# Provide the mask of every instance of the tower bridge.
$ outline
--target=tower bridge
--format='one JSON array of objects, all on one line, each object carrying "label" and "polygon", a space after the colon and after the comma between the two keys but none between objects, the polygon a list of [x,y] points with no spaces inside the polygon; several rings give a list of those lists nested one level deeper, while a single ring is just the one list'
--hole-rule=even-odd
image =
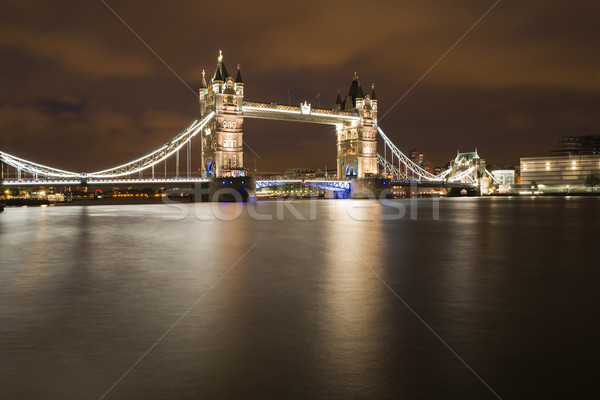
[{"label": "tower bridge", "polygon": [[[477,188],[485,174],[485,161],[475,153],[466,153],[452,161],[448,169],[435,176],[415,163],[395,146],[377,123],[378,103],[373,84],[370,93],[365,95],[356,72],[344,99],[338,94],[335,104],[331,109],[315,108],[306,101],[296,106],[245,100],[245,85],[238,65],[235,77],[229,74],[220,51],[214,74],[208,80],[204,70],[199,93],[199,116],[180,132],[151,152],[130,162],[111,168],[91,173],[68,171],[46,166],[0,151],[2,165],[2,181],[5,186],[70,186],[79,184],[112,185],[163,184],[167,185],[190,184],[208,184],[214,192],[223,186],[220,182],[231,182],[231,187],[253,197],[254,191],[283,181],[254,181],[244,166],[244,153],[243,126],[245,118],[252,118],[333,125],[336,130],[336,177],[332,180],[312,180],[307,184],[333,191],[347,191],[354,197],[362,197],[367,189],[382,188],[388,183],[397,182],[435,187],[443,186]],[[201,146],[201,177],[193,176],[191,169],[191,151],[193,139],[195,144]],[[174,177],[167,177],[167,161],[174,158],[176,167]],[[181,173],[182,152],[185,158],[186,173]],[[383,156],[378,151],[378,138],[382,138]],[[13,169],[6,171],[4,165]]]}]

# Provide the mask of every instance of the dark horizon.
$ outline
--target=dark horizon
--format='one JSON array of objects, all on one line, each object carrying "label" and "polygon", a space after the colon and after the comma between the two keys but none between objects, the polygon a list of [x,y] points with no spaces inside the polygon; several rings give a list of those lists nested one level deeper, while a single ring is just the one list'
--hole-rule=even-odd
[{"label": "dark horizon", "polygon": [[[163,3],[147,9],[137,2],[106,3],[151,48],[152,52],[101,1],[88,3],[66,2],[57,7],[41,2],[7,2],[2,6],[0,47],[3,90],[0,94],[0,150],[31,160],[62,169],[93,171],[129,161],[160,145],[185,127],[198,113],[197,94],[203,69],[212,76],[220,48],[230,73],[241,64],[247,99],[288,104],[288,89],[293,105],[305,100],[323,108],[333,108],[338,88],[344,96],[356,71],[365,90],[374,82],[380,108],[380,126],[403,152],[419,147],[434,165],[445,165],[458,151],[477,151],[491,164],[517,164],[520,157],[548,154],[562,137],[598,132],[599,122],[600,55],[596,49],[598,3],[581,1],[576,7],[556,1],[515,4],[501,1],[473,26],[496,2],[466,2],[372,3],[366,10],[363,3],[303,3],[282,8],[268,2],[241,3],[226,9],[216,4],[183,3],[177,9]],[[282,171],[288,168],[332,168],[335,164],[335,138],[331,127],[247,119],[243,139],[261,157],[256,160],[258,171]],[[245,166],[253,170],[255,156],[246,148]],[[410,90],[385,118],[381,118],[406,91]],[[435,64],[416,86],[411,87]],[[461,41],[442,57],[471,28]]]}]

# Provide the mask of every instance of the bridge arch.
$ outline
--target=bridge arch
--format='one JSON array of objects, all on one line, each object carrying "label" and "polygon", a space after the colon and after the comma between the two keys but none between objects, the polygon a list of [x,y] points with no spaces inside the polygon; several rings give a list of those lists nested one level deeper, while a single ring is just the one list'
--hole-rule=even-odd
[{"label": "bridge arch", "polygon": [[345,178],[348,179],[356,179],[358,175],[358,169],[355,164],[350,164],[345,167]]},{"label": "bridge arch", "polygon": [[216,167],[214,161],[210,159],[208,161],[207,159],[206,172],[206,177],[208,178],[215,177],[215,171]]}]

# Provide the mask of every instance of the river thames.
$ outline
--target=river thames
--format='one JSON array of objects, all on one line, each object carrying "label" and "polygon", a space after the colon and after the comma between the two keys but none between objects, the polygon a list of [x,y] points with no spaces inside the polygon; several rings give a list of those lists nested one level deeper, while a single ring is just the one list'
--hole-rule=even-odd
[{"label": "river thames", "polygon": [[0,215],[0,399],[192,399],[201,398],[478,399],[595,398],[598,350],[600,197],[526,197],[399,200],[386,203],[351,200],[300,200],[289,203],[270,201],[247,205],[223,204],[84,206],[9,208]]}]

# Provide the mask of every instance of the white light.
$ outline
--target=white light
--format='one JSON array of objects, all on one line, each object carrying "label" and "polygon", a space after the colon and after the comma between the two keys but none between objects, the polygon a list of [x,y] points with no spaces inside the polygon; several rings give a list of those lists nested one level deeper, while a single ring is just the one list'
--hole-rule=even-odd
[{"label": "white light", "polygon": [[[123,165],[106,170],[101,171],[88,174],[89,178],[112,178],[129,175],[151,167],[161,162],[171,156],[186,144],[211,120],[215,113],[214,110],[203,119],[194,121],[191,125],[170,141],[154,151],[142,157]],[[138,162],[142,165],[123,172],[114,172],[133,165]],[[156,156],[157,158],[153,160],[151,156]],[[158,154],[162,152],[167,154]]]},{"label": "white light", "polygon": [[301,103],[301,113],[304,114],[311,114],[311,104],[309,104],[305,101],[302,105]]},{"label": "white light", "polygon": [[293,114],[300,114],[300,111],[292,110],[285,110],[270,108],[264,108],[249,106],[243,106],[243,110],[247,110],[264,111],[277,112]]},{"label": "white light", "polygon": [[[256,111],[271,112],[275,112],[293,114],[304,114],[299,110],[285,110],[273,108],[265,108],[259,107],[249,106],[243,105],[243,111]],[[314,112],[309,115],[333,119],[346,119],[358,122],[359,118],[358,117],[352,116],[332,114],[326,114],[318,113]]]},{"label": "white light", "polygon": [[6,153],[0,152],[0,159],[4,162],[20,170],[31,173],[35,175],[40,175],[44,176],[49,177],[72,178],[77,177],[78,173],[71,172],[49,167],[44,165],[33,163],[28,161]]}]

